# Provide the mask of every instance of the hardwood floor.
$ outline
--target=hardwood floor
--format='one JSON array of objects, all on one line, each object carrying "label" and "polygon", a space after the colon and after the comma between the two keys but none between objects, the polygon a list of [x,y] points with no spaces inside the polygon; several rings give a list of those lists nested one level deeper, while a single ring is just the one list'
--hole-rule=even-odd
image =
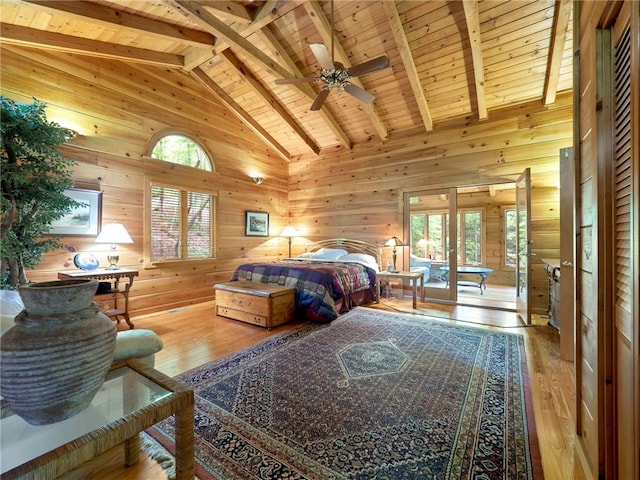
[{"label": "hardwood floor", "polygon": [[[574,468],[574,442],[575,438],[573,364],[559,359],[559,334],[553,327],[543,324],[528,327],[510,326],[507,331],[524,335],[532,398],[545,480],[584,479],[579,468]],[[134,321],[136,328],[152,329],[160,335],[164,343],[164,349],[156,355],[156,369],[173,376],[246,347],[270,336],[296,327],[304,321],[296,320],[270,330],[216,316],[213,301],[165,312],[136,317]],[[128,468],[124,467],[123,447],[119,446],[63,477],[68,480],[84,479],[97,480],[146,480],[167,478],[158,464],[142,453],[140,463]],[[476,327],[500,330],[504,327],[495,326],[514,313],[488,309],[419,303],[419,314],[436,316],[446,322],[470,324],[469,319]],[[412,311],[410,299],[370,305],[373,308]],[[118,327],[126,330],[126,323]],[[483,322],[493,326],[482,326]]]}]

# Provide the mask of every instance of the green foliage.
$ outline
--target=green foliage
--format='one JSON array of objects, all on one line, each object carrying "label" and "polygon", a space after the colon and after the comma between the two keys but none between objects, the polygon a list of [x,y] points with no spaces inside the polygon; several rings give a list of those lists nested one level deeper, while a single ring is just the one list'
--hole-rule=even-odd
[{"label": "green foliage", "polygon": [[27,104],[0,97],[1,103],[0,129],[1,183],[0,209],[2,224],[0,251],[1,255],[0,288],[15,288],[19,285],[27,282],[25,268],[33,268],[40,262],[44,253],[62,247],[57,238],[45,236],[49,230],[52,222],[71,212],[79,204],[62,193],[72,185],[72,168],[75,162],[64,157],[56,147],[73,139],[73,132],[47,120],[45,112],[46,104],[37,101]]},{"label": "green foliage", "polygon": [[206,152],[193,139],[180,135],[167,135],[161,138],[155,145],[152,150],[151,157],[162,160],[207,171],[212,171],[211,163]]}]

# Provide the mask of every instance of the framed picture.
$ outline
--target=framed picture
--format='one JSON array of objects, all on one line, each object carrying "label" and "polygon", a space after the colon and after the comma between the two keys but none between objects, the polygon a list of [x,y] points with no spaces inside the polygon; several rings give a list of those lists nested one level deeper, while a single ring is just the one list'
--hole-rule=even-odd
[{"label": "framed picture", "polygon": [[255,236],[268,237],[269,233],[269,214],[265,212],[256,212],[246,211],[246,229],[245,236]]},{"label": "framed picture", "polygon": [[69,213],[63,217],[58,219],[51,224],[50,234],[61,235],[88,236],[96,236],[100,233],[102,210],[102,192],[97,190],[92,190],[73,188],[65,190],[64,194],[82,204],[75,208]]}]

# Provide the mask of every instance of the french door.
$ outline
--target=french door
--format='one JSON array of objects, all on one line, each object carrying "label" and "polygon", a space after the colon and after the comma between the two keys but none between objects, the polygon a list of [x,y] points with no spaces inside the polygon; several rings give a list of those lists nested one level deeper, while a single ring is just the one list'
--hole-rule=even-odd
[{"label": "french door", "polygon": [[[419,269],[421,264],[428,265],[429,273],[425,278],[424,288],[425,298],[456,302],[457,298],[456,277],[455,273],[457,269],[457,188],[404,193],[404,232],[405,242],[409,242],[409,248],[405,249],[404,265],[414,268]],[[427,209],[432,213],[428,216],[423,213]]]},{"label": "french door", "polygon": [[516,210],[517,226],[516,249],[516,307],[518,314],[527,325],[531,324],[529,285],[530,285],[531,241],[531,191],[530,170],[528,167],[520,176],[516,182]]}]

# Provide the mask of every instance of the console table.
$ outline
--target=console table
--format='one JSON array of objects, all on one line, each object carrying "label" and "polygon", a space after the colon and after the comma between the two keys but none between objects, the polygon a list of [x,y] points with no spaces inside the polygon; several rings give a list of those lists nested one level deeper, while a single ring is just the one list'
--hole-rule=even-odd
[{"label": "console table", "polygon": [[[456,278],[457,284],[459,286],[468,286],[477,287],[480,289],[480,293],[483,294],[483,290],[486,290],[486,279],[489,274],[493,272],[493,269],[479,266],[457,266],[457,275],[464,274],[474,274],[480,276],[480,282],[465,280],[460,280]],[[446,275],[446,286],[449,287],[449,266],[442,266],[441,271]]]},{"label": "console table", "polygon": [[[97,292],[97,297],[110,295],[113,300],[114,304],[112,309],[107,309],[102,313],[113,319],[119,321],[119,317],[123,317],[130,328],[134,328],[134,324],[131,322],[129,314],[129,292],[134,280],[134,276],[138,276],[138,270],[123,268],[116,269],[76,270],[58,272],[58,279],[94,279],[101,281],[114,280],[113,286],[110,290],[103,292]],[[118,299],[121,295],[124,304],[122,309],[118,307]],[[123,287],[119,284],[122,279],[127,280]]]},{"label": "console table", "polygon": [[33,426],[7,409],[3,409],[0,425],[1,444],[0,457],[0,473],[4,480],[31,478],[57,478],[117,445],[125,443],[125,465],[130,466],[139,460],[140,446],[139,433],[171,415],[175,416],[176,480],[194,479],[194,391],[182,383],[134,359],[114,364],[101,388],[90,405],[85,410],[66,420],[45,426]]},{"label": "console table", "polygon": [[[418,279],[420,282],[421,296],[421,300],[424,301],[424,276],[423,272],[416,272],[400,271],[398,272],[382,271],[377,273],[378,278],[379,280],[386,279],[387,281],[394,278],[398,278],[403,280],[407,279],[412,281],[413,305],[413,309],[417,309],[417,293]],[[378,298],[381,298],[381,281],[378,281]]]}]

